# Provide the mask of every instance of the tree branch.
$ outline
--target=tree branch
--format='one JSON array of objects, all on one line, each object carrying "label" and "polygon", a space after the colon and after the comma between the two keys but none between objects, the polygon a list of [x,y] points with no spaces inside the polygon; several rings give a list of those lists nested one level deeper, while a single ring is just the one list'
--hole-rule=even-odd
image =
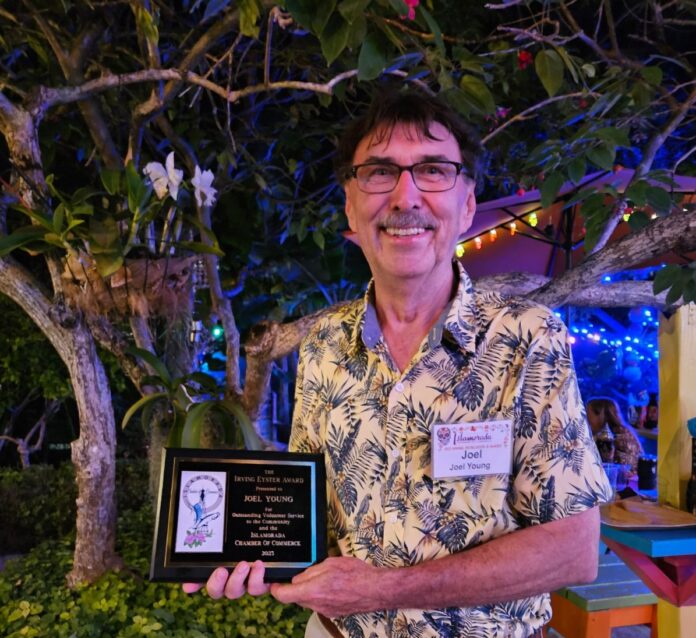
[{"label": "tree branch", "polygon": [[[684,119],[696,101],[696,86],[691,92],[689,96],[663,128],[656,132],[643,152],[643,156],[624,192],[628,191],[631,185],[643,178],[649,171],[659,150],[668,138]],[[626,203],[626,198],[624,194],[617,202],[613,208],[611,215],[590,254],[594,254],[606,246],[616,227],[622,219]]]},{"label": "tree branch", "polygon": [[244,344],[247,365],[244,392],[242,402],[249,416],[254,420],[258,417],[259,411],[269,392],[268,381],[270,377],[273,361],[288,355],[299,347],[300,342],[319,318],[325,314],[348,302],[343,302],[321,310],[286,324],[280,324],[273,322],[262,322],[253,328],[250,336]]},{"label": "tree branch", "polygon": [[[625,281],[606,284],[601,284],[586,288],[571,291],[565,303],[572,306],[589,307],[611,307],[650,306],[660,309],[665,309],[666,292],[654,295],[652,281]],[[479,278],[473,281],[477,289],[491,290],[507,296],[524,296],[529,295],[542,286],[552,281],[551,278],[530,273],[503,273]]]},{"label": "tree branch", "polygon": [[577,92],[548,98],[528,108],[507,120],[506,122],[492,131],[481,140],[484,145],[486,144],[509,126],[518,121],[526,119],[528,115],[553,103],[568,99],[585,97],[590,96],[596,97],[598,94],[591,92]]},{"label": "tree branch", "polygon": [[[76,85],[84,82],[83,65],[102,28],[92,25],[75,36],[74,46],[69,54],[62,48],[55,33],[41,15],[31,4],[27,3],[33,12],[33,16],[50,45],[65,77],[71,84]],[[79,108],[100,154],[108,168],[117,169],[121,167],[121,159],[117,151],[110,132],[98,106],[94,100],[79,101]]]},{"label": "tree branch", "polygon": [[[87,319],[90,331],[100,347],[114,355],[118,362],[120,367],[135,386],[142,392],[143,388],[142,378],[154,372],[138,359],[129,354],[127,350],[130,345],[121,331],[117,330],[105,316],[96,316],[88,315]],[[134,331],[134,339],[138,347],[152,351],[152,347],[147,348],[147,344],[142,343]],[[141,318],[131,317],[131,322],[136,321]]]},{"label": "tree branch", "polygon": [[336,84],[357,75],[358,69],[343,72],[324,83],[297,81],[282,81],[255,85],[234,91],[230,91],[192,72],[182,72],[177,69],[148,69],[125,74],[117,75],[108,74],[75,87],[48,88],[41,87],[31,102],[30,110],[38,123],[43,117],[47,110],[57,105],[71,103],[84,99],[89,96],[126,85],[171,80],[201,86],[232,103],[252,94],[283,89],[309,91],[331,95]]},{"label": "tree branch", "polygon": [[531,294],[530,298],[546,305],[554,307],[565,304],[574,291],[595,286],[602,275],[632,266],[657,257],[671,250],[680,250],[686,252],[696,250],[696,211],[689,212],[676,212],[666,217],[656,219],[640,231],[625,236],[588,257],[584,262]]},{"label": "tree branch", "polygon": [[[213,308],[222,323],[225,335],[226,347],[226,375],[225,380],[226,384],[225,393],[226,398],[237,399],[242,395],[239,363],[240,347],[240,338],[230,300],[225,294],[220,280],[217,255],[209,253],[201,256],[205,261],[206,271]],[[205,228],[212,228],[210,206],[200,206],[198,210],[199,219]],[[212,239],[207,235],[202,235],[200,240],[208,245],[212,245]]]}]

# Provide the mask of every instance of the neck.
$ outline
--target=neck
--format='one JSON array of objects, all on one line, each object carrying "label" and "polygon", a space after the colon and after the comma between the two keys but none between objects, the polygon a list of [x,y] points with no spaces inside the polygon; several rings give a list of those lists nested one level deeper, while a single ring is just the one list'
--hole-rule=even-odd
[{"label": "neck", "polygon": [[448,269],[449,276],[418,285],[413,282],[386,282],[375,279],[375,307],[379,323],[393,359],[401,371],[405,369],[420,345],[452,297],[457,283],[453,269]]}]

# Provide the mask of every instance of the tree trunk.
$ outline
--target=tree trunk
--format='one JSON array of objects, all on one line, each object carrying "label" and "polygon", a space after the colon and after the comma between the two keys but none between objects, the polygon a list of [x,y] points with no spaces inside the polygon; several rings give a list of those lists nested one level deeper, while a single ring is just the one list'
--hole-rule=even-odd
[{"label": "tree trunk", "polygon": [[110,389],[102,363],[98,356],[93,338],[82,321],[72,332],[74,338],[68,365],[80,417],[80,437],[72,443],[72,460],[75,468],[78,493],[77,503],[76,542],[73,567],[67,578],[69,586],[74,586],[82,582],[92,582],[106,571],[118,564],[115,549],[116,510],[115,495],[115,455],[116,443],[115,428]]}]

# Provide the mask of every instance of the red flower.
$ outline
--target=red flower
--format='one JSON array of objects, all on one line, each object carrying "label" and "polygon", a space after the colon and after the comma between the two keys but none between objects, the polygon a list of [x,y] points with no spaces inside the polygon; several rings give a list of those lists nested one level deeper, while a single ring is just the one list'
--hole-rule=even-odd
[{"label": "red flower", "polygon": [[523,50],[518,52],[517,59],[517,64],[519,69],[523,70],[533,62],[533,55],[529,51]]},{"label": "red flower", "polygon": [[415,10],[418,5],[420,0],[404,0],[404,3],[409,7],[407,16],[401,16],[401,19],[405,19],[407,18],[410,20],[415,20],[415,16],[416,14]]}]

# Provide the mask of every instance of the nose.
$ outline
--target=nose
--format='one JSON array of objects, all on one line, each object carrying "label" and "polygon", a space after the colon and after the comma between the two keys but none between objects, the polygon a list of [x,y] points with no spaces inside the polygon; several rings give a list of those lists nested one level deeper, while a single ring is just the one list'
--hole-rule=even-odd
[{"label": "nose", "polygon": [[390,194],[390,202],[392,209],[399,210],[418,208],[420,203],[421,195],[421,191],[417,188],[412,173],[407,170],[403,170],[398,179],[396,186]]}]

